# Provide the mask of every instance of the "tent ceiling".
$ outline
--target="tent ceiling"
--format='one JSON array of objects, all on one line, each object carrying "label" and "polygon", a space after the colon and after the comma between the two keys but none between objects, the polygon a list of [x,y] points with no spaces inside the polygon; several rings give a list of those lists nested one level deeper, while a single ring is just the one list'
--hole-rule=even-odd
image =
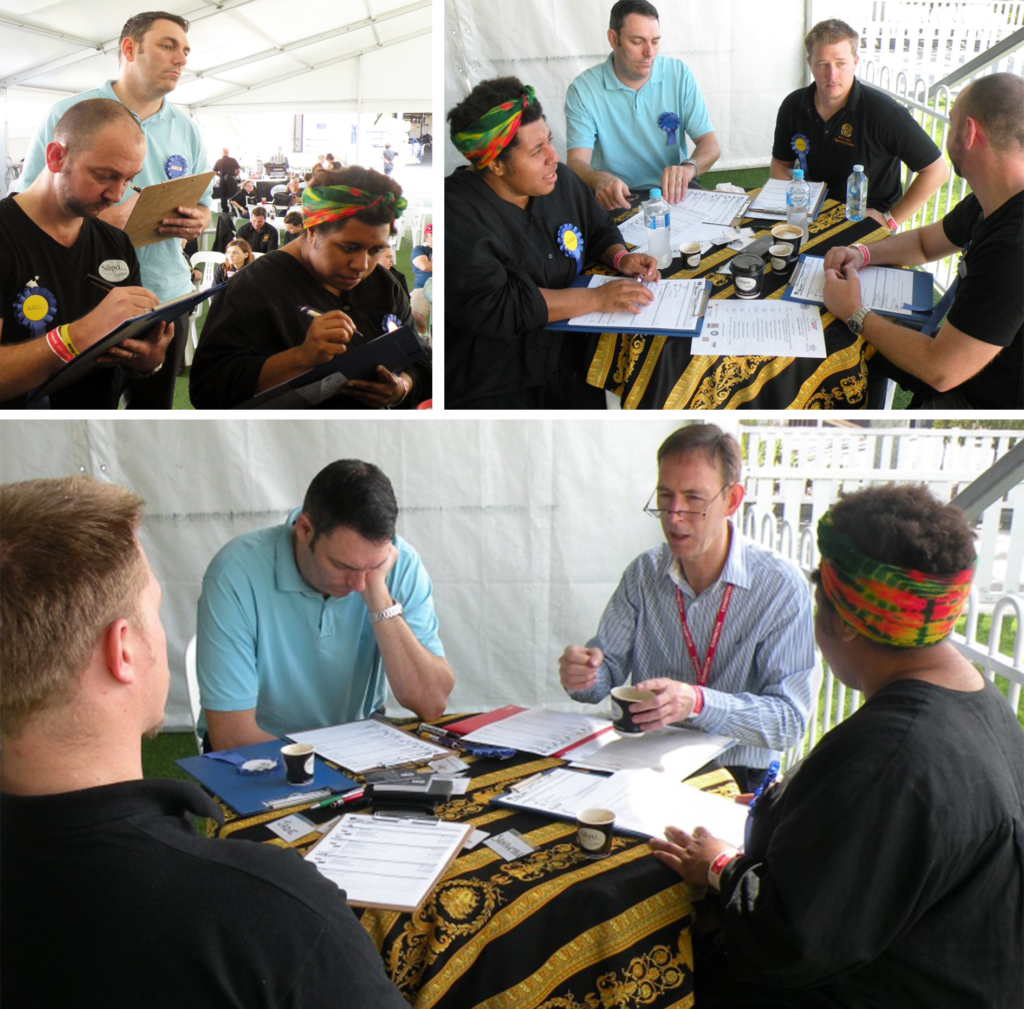
[{"label": "tent ceiling", "polygon": [[[430,111],[430,100],[424,97],[423,70],[430,58],[432,0],[304,0],[299,7],[288,0],[164,0],[162,9],[189,19],[190,60],[170,101],[191,108],[221,109],[315,102],[317,108],[354,108],[358,97],[364,103],[394,110]],[[124,22],[144,5],[135,0],[56,0],[40,3],[33,0],[0,0],[0,88],[76,93],[116,76],[118,40]],[[365,59],[363,72],[356,70]]]}]

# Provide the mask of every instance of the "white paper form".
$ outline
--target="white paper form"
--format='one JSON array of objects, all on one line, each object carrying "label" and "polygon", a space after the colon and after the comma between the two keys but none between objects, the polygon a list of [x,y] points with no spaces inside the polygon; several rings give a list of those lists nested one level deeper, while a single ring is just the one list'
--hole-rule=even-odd
[{"label": "white paper form", "polygon": [[[869,267],[857,271],[861,287],[862,303],[872,310],[908,316],[913,315],[912,310],[904,308],[904,304],[913,304],[914,271],[887,267]],[[824,258],[807,256],[799,263],[794,276],[793,297],[824,304],[823,292],[825,281]]]},{"label": "white paper form", "polygon": [[626,737],[613,733],[604,734],[571,750],[572,766],[611,771],[648,768],[660,771],[669,771],[678,781],[686,778],[717,757],[735,742],[731,738],[687,728],[669,726],[664,728]]},{"label": "white paper form", "polygon": [[691,353],[715,356],[741,355],[821,358],[827,357],[819,308],[815,305],[777,300],[719,300],[708,303],[701,337],[692,341]]},{"label": "white paper form", "polygon": [[[731,222],[741,214],[750,198],[745,195],[696,190],[688,190],[685,202],[670,205],[670,246],[674,251],[684,242],[696,241],[708,246],[727,241],[734,236]],[[642,209],[618,227],[624,241],[636,247],[633,251],[644,252],[647,248],[647,232]]]},{"label": "white paper form", "polygon": [[433,822],[387,817],[372,817],[364,815],[347,815],[306,856],[327,879],[346,890],[350,905],[386,906],[409,910],[419,907],[472,831],[468,824],[441,821]]},{"label": "white paper form", "polygon": [[[603,331],[645,331],[651,329],[666,329],[692,332],[697,326],[704,303],[705,281],[700,279],[686,280],[663,280],[643,285],[654,294],[654,301],[641,307],[640,313],[635,315],[626,311],[605,313],[593,312],[570,319],[568,325]],[[595,288],[620,278],[604,276],[592,276],[588,287]]]},{"label": "white paper form", "polygon": [[691,833],[696,826],[704,826],[714,835],[742,847],[748,808],[728,799],[707,793],[674,779],[670,774],[649,769],[619,771],[607,778],[560,768],[543,775],[523,789],[501,796],[503,803],[541,811],[562,819],[574,819],[577,812],[585,808],[605,808],[616,813],[615,827],[650,836],[662,837],[666,826],[675,825]]},{"label": "white paper form", "polygon": [[[769,179],[748,208],[747,216],[761,219],[786,220],[786,192],[791,180]],[[808,181],[810,193],[809,198],[808,219],[812,218],[813,213],[818,204],[825,183]]]},{"label": "white paper form", "polygon": [[446,749],[418,738],[374,718],[335,726],[289,734],[289,738],[297,742],[310,744],[320,756],[356,773],[375,768],[420,762],[424,763],[449,753]]},{"label": "white paper form", "polygon": [[750,201],[750,197],[745,194],[722,193],[708,190],[688,189],[683,203],[670,205],[672,215],[678,210],[685,208],[687,212],[697,212],[702,222],[710,224],[731,225],[732,221],[741,215]]},{"label": "white paper form", "polygon": [[553,756],[599,732],[611,731],[611,721],[593,717],[537,708],[526,710],[484,726],[462,737],[467,741],[511,748],[544,756]]}]

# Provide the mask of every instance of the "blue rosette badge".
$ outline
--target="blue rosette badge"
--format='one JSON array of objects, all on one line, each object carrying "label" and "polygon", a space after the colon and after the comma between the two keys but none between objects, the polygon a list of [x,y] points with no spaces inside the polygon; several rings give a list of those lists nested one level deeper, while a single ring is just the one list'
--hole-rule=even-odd
[{"label": "blue rosette badge", "polygon": [[403,324],[401,320],[393,313],[389,313],[382,319],[382,332],[387,333],[399,329]]},{"label": "blue rosette badge", "polygon": [[582,254],[584,242],[581,233],[577,227],[569,222],[561,226],[558,232],[559,247],[567,257],[576,260],[576,276],[579,276],[582,270]]},{"label": "blue rosette badge", "polygon": [[166,176],[170,180],[182,177],[187,174],[188,164],[186,158],[181,155],[175,154],[168,157],[165,163],[164,168]]},{"label": "blue rosette badge", "polygon": [[806,156],[809,149],[809,143],[807,137],[801,134],[795,134],[791,141],[791,147],[796,154],[800,164],[801,169],[803,170],[806,178],[807,172]]},{"label": "blue rosette badge", "polygon": [[679,116],[674,113],[668,112],[664,112],[659,117],[657,122],[660,129],[666,132],[667,136],[667,146],[672,146],[678,143],[677,132],[681,123]]},{"label": "blue rosette badge", "polygon": [[14,302],[15,317],[20,324],[28,328],[33,337],[41,336],[46,333],[48,325],[54,318],[56,313],[56,298],[50,291],[40,285],[34,280],[30,280]]}]

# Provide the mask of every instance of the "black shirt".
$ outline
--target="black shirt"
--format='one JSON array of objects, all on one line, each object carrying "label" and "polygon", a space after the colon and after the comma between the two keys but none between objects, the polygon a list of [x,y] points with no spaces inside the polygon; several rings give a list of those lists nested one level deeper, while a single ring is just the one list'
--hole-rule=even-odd
[{"label": "black shirt", "polygon": [[231,179],[235,178],[240,170],[240,165],[235,159],[229,156],[224,156],[214,164],[213,169],[222,179]]},{"label": "black shirt", "polygon": [[1024,734],[1005,698],[988,682],[979,692],[959,692],[910,679],[886,685],[849,718],[827,733],[802,763],[766,794],[754,817],[746,853],[727,866],[722,877],[726,937],[734,958],[733,977],[746,977],[754,989],[725,1005],[784,1005],[793,1009],[990,1009],[1024,1005]]},{"label": "black shirt", "polygon": [[959,387],[976,409],[1024,409],[1024,247],[1024,193],[1017,193],[985,219],[975,194],[970,194],[943,219],[943,231],[950,242],[962,247],[970,243],[962,261],[963,272],[947,319],[957,329],[976,339],[1005,348],[982,370]]},{"label": "black shirt", "polygon": [[252,251],[264,254],[276,250],[279,244],[277,228],[266,221],[258,233],[251,223],[242,224],[237,230],[236,237],[244,240],[249,244]]},{"label": "black shirt", "polygon": [[191,825],[191,814],[220,819],[220,809],[193,784],[145,779],[54,795],[1,797],[3,897],[2,938],[4,961],[0,989],[4,1006],[74,1006],[83,1009],[175,1009],[189,1005],[247,1009],[326,1009],[343,1005],[396,1009],[408,1006],[385,975],[381,958],[337,887],[292,851],[241,840],[217,840],[200,836]]},{"label": "black shirt", "polygon": [[445,179],[445,207],[448,220],[456,223],[445,232],[446,317],[445,322],[446,406],[459,407],[495,395],[514,393],[548,383],[548,373],[557,367],[563,341],[581,338],[544,330],[548,315],[547,305],[539,289],[563,289],[576,278],[576,263],[559,248],[559,233],[565,223],[573,225],[583,234],[583,263],[596,261],[607,248],[622,242],[618,229],[587,187],[571,169],[559,163],[555,188],[546,196],[532,197],[524,210],[494,193],[474,168],[459,168]]},{"label": "black shirt", "polygon": [[[89,274],[99,276],[115,286],[141,286],[140,269],[132,244],[124,232],[96,219],[84,218],[78,240],[68,249],[37,226],[25,213],[12,195],[0,201],[0,313],[3,323],[0,342],[7,346],[42,336],[57,326],[78,320],[98,306],[105,296],[104,290],[85,279]],[[53,409],[116,409],[126,376],[120,367],[97,365],[79,381],[49,397]],[[24,395],[0,402],[0,409],[24,408]]]},{"label": "black shirt", "polygon": [[808,139],[807,180],[826,183],[829,197],[845,203],[847,182],[855,164],[863,164],[868,181],[868,208],[888,211],[901,198],[900,163],[906,163],[912,172],[918,172],[941,157],[938,148],[902,105],[887,95],[854,79],[846,104],[825,123],[814,106],[815,83],[787,95],[778,112],[772,155],[777,160],[791,162],[798,158],[790,143],[797,133]]},{"label": "black shirt", "polygon": [[[384,269],[376,268],[353,289],[336,297],[314,278],[299,261],[286,252],[274,252],[243,268],[212,302],[190,373],[190,399],[196,408],[231,408],[254,397],[262,366],[270,356],[303,344],[311,320],[298,309],[304,304],[322,313],[339,309],[351,317],[367,341],[387,331],[387,317],[394,316],[401,324],[413,322],[409,298]],[[407,370],[415,385],[402,404],[411,406],[428,395],[430,367],[421,362]],[[341,393],[321,405],[330,409],[362,409],[364,405]]]}]

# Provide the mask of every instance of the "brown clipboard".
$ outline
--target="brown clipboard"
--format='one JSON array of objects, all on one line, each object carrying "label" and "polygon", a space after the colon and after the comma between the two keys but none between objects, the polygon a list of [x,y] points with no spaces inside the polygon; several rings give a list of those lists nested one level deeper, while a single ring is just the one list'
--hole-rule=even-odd
[{"label": "brown clipboard", "polygon": [[134,248],[139,249],[175,236],[159,234],[158,229],[165,218],[178,217],[178,206],[196,207],[216,173],[210,172],[188,176],[145,187],[142,191],[123,229],[131,241]]}]

